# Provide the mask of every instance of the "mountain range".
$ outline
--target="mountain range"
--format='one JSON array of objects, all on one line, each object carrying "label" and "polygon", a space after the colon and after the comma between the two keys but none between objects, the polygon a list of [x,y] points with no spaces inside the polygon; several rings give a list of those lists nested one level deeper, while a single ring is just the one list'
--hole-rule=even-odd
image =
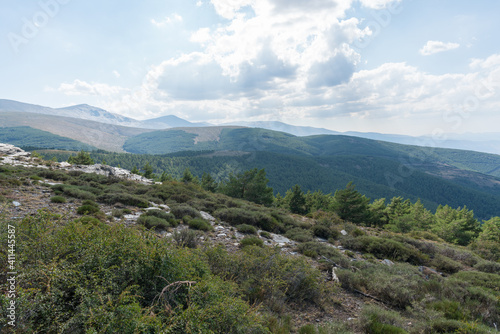
[{"label": "mountain range", "polygon": [[[210,126],[214,124],[190,122],[174,115],[168,115],[156,118],[144,120],[138,120],[107,111],[103,109],[84,104],[60,108],[54,108],[24,103],[12,100],[0,99],[0,127],[16,126],[20,124],[19,120],[15,121],[16,116],[12,113],[26,113],[22,124],[61,135],[61,130],[45,125],[40,115],[66,117],[101,123],[98,127],[105,132],[114,132],[116,128],[105,130],[106,125],[134,128],[133,132],[140,132],[146,130],[157,130],[180,127],[199,127]],[[260,128],[288,133],[297,136],[306,136],[326,134],[331,135],[345,135],[409,145],[426,146],[470,150],[488,153],[500,154],[500,133],[464,134],[445,134],[438,139],[427,136],[421,136],[417,137],[404,135],[375,133],[376,132],[356,132],[352,131],[340,132],[327,129],[304,126],[296,126],[277,121],[258,121],[254,122],[246,121],[234,122],[221,124],[227,126],[242,126],[254,128]],[[123,151],[118,145],[100,144],[96,147],[116,151]],[[38,124],[28,119],[36,117],[29,114],[37,114],[36,120],[43,123]],[[80,141],[78,131],[71,138]],[[123,143],[122,139],[117,139],[117,143]],[[95,123],[90,127],[95,130]],[[54,119],[46,120],[50,122]],[[87,143],[93,145],[97,143]]]},{"label": "mountain range", "polygon": [[[87,150],[101,149],[109,152],[93,152],[95,160],[129,169],[150,164],[158,175],[165,172],[178,177],[186,167],[199,177],[205,172],[212,174],[217,181],[226,180],[229,175],[253,168],[264,168],[275,193],[284,193],[296,184],[300,184],[304,191],[319,191],[330,193],[342,188],[350,181],[354,181],[360,192],[373,199],[399,196],[415,201],[420,199],[427,208],[434,209],[441,204],[448,204],[454,207],[466,206],[472,209],[478,217],[486,219],[492,216],[500,216],[500,155],[472,151],[420,146],[394,143],[382,139],[391,136],[374,133],[365,133],[370,139],[336,133],[329,130],[306,127],[296,127],[277,122],[254,123],[220,126],[200,126],[173,116],[167,116],[145,121],[138,121],[86,105],[56,109],[0,99],[0,141],[31,149]],[[394,140],[410,142],[419,138],[401,136],[392,136]],[[491,134],[484,137],[468,137],[472,141],[479,141],[490,138]],[[45,153],[48,159],[61,153],[50,151]],[[178,126],[159,129],[151,129],[159,126]],[[59,155],[58,160],[67,159],[68,152],[65,157]],[[321,135],[322,130],[330,133]],[[269,130],[264,127],[282,130]]]}]

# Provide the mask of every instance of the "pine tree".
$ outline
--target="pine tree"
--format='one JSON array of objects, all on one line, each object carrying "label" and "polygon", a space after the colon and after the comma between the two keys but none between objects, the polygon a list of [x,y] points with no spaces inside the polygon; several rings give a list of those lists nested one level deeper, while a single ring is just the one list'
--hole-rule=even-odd
[{"label": "pine tree", "polygon": [[144,177],[149,179],[153,178],[153,169],[149,162],[147,162],[143,169],[144,169]]},{"label": "pine tree", "polygon": [[349,221],[356,224],[370,224],[370,213],[368,205],[370,200],[355,190],[355,187],[352,182],[349,182],[345,189],[336,191],[334,195],[332,206],[333,211],[338,214],[341,219]]},{"label": "pine tree", "polygon": [[217,184],[213,178],[209,173],[204,172],[201,179],[201,184],[202,188],[208,191],[213,192],[217,189]]},{"label": "pine tree", "polygon": [[260,170],[254,169],[250,170],[238,175],[230,174],[229,180],[222,188],[222,192],[229,196],[248,200],[259,204],[270,205],[274,202],[273,189],[267,186],[268,181],[264,169]]},{"label": "pine tree", "polygon": [[68,162],[72,164],[85,165],[92,165],[95,163],[93,159],[90,156],[90,154],[82,150],[75,156],[71,156],[68,158]]},{"label": "pine tree", "polygon": [[296,184],[292,189],[291,194],[291,196],[289,204],[290,211],[293,213],[300,214],[304,214],[307,212],[306,207],[306,199],[304,194],[299,185]]}]

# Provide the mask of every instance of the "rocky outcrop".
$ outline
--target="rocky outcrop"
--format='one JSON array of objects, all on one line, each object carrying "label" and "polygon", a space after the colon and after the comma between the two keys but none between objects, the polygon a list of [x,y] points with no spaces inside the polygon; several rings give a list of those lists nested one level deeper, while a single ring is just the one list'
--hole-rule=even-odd
[{"label": "rocky outcrop", "polygon": [[[136,181],[145,184],[152,184],[154,181],[132,173],[125,169],[100,164],[88,165],[75,165],[65,162],[59,163],[51,163],[50,168],[72,171],[78,171],[86,173],[93,173],[101,175],[117,177],[128,180]],[[40,163],[39,159],[31,157],[31,153],[25,151],[20,148],[13,145],[0,143],[0,164],[6,164],[18,166],[21,165],[27,167],[49,168],[47,165]]]}]

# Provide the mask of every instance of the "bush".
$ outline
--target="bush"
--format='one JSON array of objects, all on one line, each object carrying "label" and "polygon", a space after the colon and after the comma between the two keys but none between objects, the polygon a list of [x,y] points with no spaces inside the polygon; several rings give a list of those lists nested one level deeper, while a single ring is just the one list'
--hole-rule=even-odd
[{"label": "bush", "polygon": [[145,199],[140,196],[131,194],[124,192],[119,193],[106,193],[98,197],[99,201],[107,204],[114,205],[118,203],[125,205],[135,206],[141,208],[147,208],[149,205],[149,201]]},{"label": "bush", "polygon": [[282,226],[275,217],[266,213],[265,211],[253,211],[249,208],[227,208],[225,209],[220,209],[214,212],[214,216],[234,226],[242,224],[245,224],[254,226],[270,232],[278,232],[282,231]]},{"label": "bush", "polygon": [[344,247],[355,250],[370,253],[380,259],[390,259],[394,261],[400,261],[409,262],[413,264],[422,264],[429,259],[413,246],[406,244],[387,238],[382,238],[370,236],[361,236],[356,238],[344,238]]},{"label": "bush", "polygon": [[205,231],[212,231],[213,229],[212,225],[208,222],[205,220],[201,218],[195,218],[190,221],[189,222],[188,224],[190,228]]},{"label": "bush", "polygon": [[54,196],[50,198],[50,201],[53,203],[66,203],[67,201],[65,197],[61,196]]},{"label": "bush", "polygon": [[94,214],[100,211],[99,207],[92,205],[85,204],[77,208],[77,213],[81,215],[89,215]]},{"label": "bush", "polygon": [[144,213],[141,215],[155,217],[166,220],[170,225],[170,226],[175,227],[179,224],[178,223],[174,215],[158,209],[154,209],[152,210],[148,210]]},{"label": "bush", "polygon": [[312,229],[314,236],[327,240],[329,239],[331,235],[330,228],[324,225],[315,225]]},{"label": "bush", "polygon": [[142,215],[138,218],[137,223],[138,223],[145,226],[146,228],[151,229],[153,228],[158,229],[162,229],[167,230],[170,226],[169,222],[167,220],[153,216],[143,215]]},{"label": "bush", "polygon": [[196,248],[198,244],[198,239],[196,231],[195,231],[188,229],[182,229],[182,230],[174,232],[172,237],[176,244],[180,247]]},{"label": "bush", "polygon": [[411,306],[414,302],[421,299],[424,293],[422,286],[424,280],[416,268],[406,263],[396,263],[392,266],[376,263],[364,262],[357,265],[358,270],[354,272],[342,269],[336,271],[338,277],[343,287],[352,291],[356,290],[365,292],[382,300],[388,304],[401,309]]},{"label": "bush", "polygon": [[312,233],[310,230],[306,230],[301,228],[292,228],[285,233],[285,236],[295,241],[300,242],[307,242],[312,240]]},{"label": "bush", "polygon": [[436,256],[432,261],[431,263],[437,270],[442,271],[446,273],[452,274],[457,272],[461,270],[463,267],[460,263],[442,255],[436,255]]},{"label": "bush", "polygon": [[475,264],[474,268],[480,271],[487,273],[497,274],[500,273],[500,263],[491,261],[483,260]]},{"label": "bush", "polygon": [[241,240],[240,245],[242,248],[248,246],[256,246],[261,247],[263,246],[263,242],[259,237],[255,236],[248,236],[250,237],[246,237]]},{"label": "bush", "polygon": [[[341,253],[336,249],[326,244],[317,242],[306,242],[298,245],[298,251],[307,256],[315,257],[320,256],[324,256],[330,259],[337,259],[342,257]],[[314,254],[312,256],[308,254]]]},{"label": "bush", "polygon": [[257,229],[253,226],[246,224],[242,224],[237,226],[236,227],[238,231],[238,232],[246,234],[255,234],[257,233]]},{"label": "bush", "polygon": [[365,333],[380,334],[404,334],[408,332],[401,328],[404,322],[404,321],[398,313],[380,308],[376,306],[372,305],[366,305],[361,314],[360,320],[360,324],[364,330]]},{"label": "bush", "polygon": [[181,204],[179,205],[172,205],[171,208],[171,214],[173,214],[177,219],[181,219],[185,216],[188,216],[192,218],[201,218],[199,211],[187,204]]},{"label": "bush", "polygon": [[272,235],[268,232],[265,231],[261,231],[260,234],[261,237],[268,239],[272,239]]}]

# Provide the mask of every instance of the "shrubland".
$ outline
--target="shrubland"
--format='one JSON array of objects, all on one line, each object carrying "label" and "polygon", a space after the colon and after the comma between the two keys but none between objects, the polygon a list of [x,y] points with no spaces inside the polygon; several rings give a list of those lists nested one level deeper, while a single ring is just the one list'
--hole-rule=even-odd
[{"label": "shrubland", "polygon": [[[498,236],[499,217],[480,222],[466,206],[455,209],[445,205],[432,214],[421,203],[397,198],[371,201],[357,191],[352,183],[333,194],[303,193],[297,185],[283,197],[255,204],[243,196],[229,196],[214,189],[206,190],[196,178],[180,180],[169,179],[160,184],[146,185],[111,177],[56,170],[0,166],[0,179],[2,208],[0,244],[7,245],[7,224],[16,226],[16,269],[18,273],[16,303],[17,333],[454,333],[493,333],[500,324],[500,248]],[[45,209],[15,220],[7,209],[15,190],[36,185],[48,191],[53,205],[77,204],[71,214],[59,215]],[[204,210],[226,226],[245,234],[237,249],[210,242],[213,226],[199,214]],[[263,244],[279,233],[297,242],[291,253]],[[304,309],[324,314],[324,321],[307,323],[299,318]],[[132,211],[142,213],[134,226],[126,226],[119,221],[124,214]],[[262,183],[266,178],[261,171],[233,175],[234,182],[243,177]],[[0,265],[4,273],[9,272],[6,248],[1,247]],[[359,301],[363,308],[353,311],[341,302],[346,299]],[[170,213],[161,210],[143,210],[152,203],[169,205]],[[3,292],[0,298],[3,313],[9,300]],[[114,208],[109,216],[102,211],[103,206]],[[334,315],[354,313],[352,320]],[[171,237],[160,237],[160,230],[172,233]],[[45,179],[60,182],[52,186],[43,183]],[[0,322],[7,330],[5,312]],[[332,271],[336,274],[339,282],[331,281]],[[0,289],[8,291],[4,277]]]}]

